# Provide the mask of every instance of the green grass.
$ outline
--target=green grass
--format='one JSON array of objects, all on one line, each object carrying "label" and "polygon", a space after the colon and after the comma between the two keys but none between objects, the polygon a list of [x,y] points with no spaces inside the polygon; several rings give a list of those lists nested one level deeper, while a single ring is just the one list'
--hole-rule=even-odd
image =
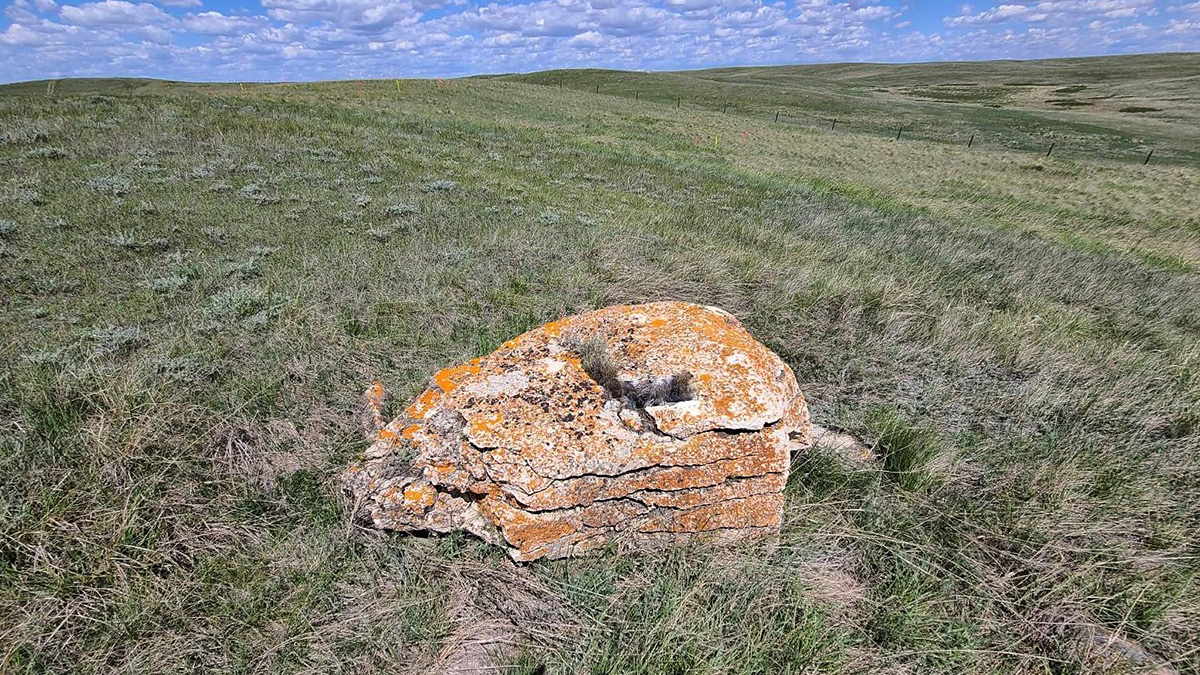
[{"label": "green grass", "polygon": [[[1146,100],[1176,116],[1128,121],[1101,105],[1070,111],[905,99],[907,88],[1044,87],[1134,91],[1139,70],[1164,80],[1190,56],[1155,70],[1145,60],[953,66],[940,76],[918,66],[837,66],[668,74],[579,71],[467,80],[348,83],[211,85],[115,80],[17,84],[0,92],[0,672],[354,672],[434,669],[480,621],[504,618],[520,631],[507,665],[524,673],[1121,672],[1110,651],[1082,648],[1097,631],[1132,641],[1181,672],[1200,672],[1200,473],[1200,253],[1195,135],[1186,129],[1191,102]],[[602,556],[515,566],[496,549],[466,537],[387,536],[355,529],[336,486],[338,472],[363,446],[354,415],[361,392],[378,377],[404,402],[439,368],[494,349],[508,337],[567,314],[621,302],[681,299],[726,307],[794,368],[818,422],[867,440],[877,458],[855,464],[820,446],[795,457],[779,539],[720,549],[692,547],[639,557]],[[1105,152],[1042,156],[1021,146],[1038,124]],[[897,143],[883,133],[896,109],[945,124],[961,143],[916,130]],[[846,116],[837,131],[773,117],[775,90],[801,110]],[[1146,166],[1115,151],[1152,142],[1156,159]]]}]

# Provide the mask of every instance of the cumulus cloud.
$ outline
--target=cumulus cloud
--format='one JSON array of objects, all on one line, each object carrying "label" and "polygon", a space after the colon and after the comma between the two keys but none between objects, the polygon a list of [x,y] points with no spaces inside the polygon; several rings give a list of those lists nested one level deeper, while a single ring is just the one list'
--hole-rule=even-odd
[{"label": "cumulus cloud", "polygon": [[1170,6],[1166,9],[1170,13],[1178,13],[1191,14],[1200,16],[1200,1],[1174,6]]},{"label": "cumulus cloud", "polygon": [[1156,14],[1155,0],[1054,0],[1031,3],[1018,3],[1002,4],[977,13],[973,12],[970,6],[965,6],[959,15],[945,18],[943,23],[948,27],[1010,23],[1017,22],[1071,24],[1084,24],[1097,18],[1124,19]]},{"label": "cumulus cloud", "polygon": [[215,11],[208,11],[195,14],[189,14],[181,20],[180,25],[183,30],[201,35],[214,36],[229,36],[243,34],[263,25],[265,21],[260,17],[249,17],[227,16]]},{"label": "cumulus cloud", "polygon": [[42,43],[42,36],[38,32],[34,31],[19,23],[13,23],[2,33],[0,33],[0,43],[11,45],[36,45]]},{"label": "cumulus cloud", "polygon": [[363,33],[379,33],[400,22],[415,23],[424,9],[409,2],[397,2],[390,0],[262,0],[262,4],[271,18],[288,22],[323,22],[347,30]]},{"label": "cumulus cloud", "polygon": [[595,13],[596,24],[605,33],[619,36],[642,35],[658,32],[669,16],[665,10],[652,7],[623,5],[617,7],[606,9]]},{"label": "cumulus cloud", "polygon": [[574,36],[566,42],[572,46],[584,48],[593,48],[598,47],[604,44],[605,38],[603,34],[597,31],[590,30]]},{"label": "cumulus cloud", "polygon": [[104,0],[76,6],[63,6],[60,11],[61,18],[67,23],[82,26],[118,26],[143,27],[170,22],[172,18],[156,6],[148,3],[134,4],[125,0]]}]

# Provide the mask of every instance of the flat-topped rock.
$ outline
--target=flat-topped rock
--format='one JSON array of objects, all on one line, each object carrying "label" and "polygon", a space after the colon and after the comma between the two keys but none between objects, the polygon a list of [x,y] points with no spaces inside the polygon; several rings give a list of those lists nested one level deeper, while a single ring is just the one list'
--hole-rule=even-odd
[{"label": "flat-topped rock", "polygon": [[791,451],[811,444],[807,406],[790,369],[777,355],[755,340],[733,316],[720,309],[678,302],[609,307],[556,321],[516,337],[491,354],[436,373],[429,387],[397,418],[381,428],[361,461],[347,469],[343,484],[356,501],[358,519],[377,528],[445,533],[460,528],[507,549],[519,561],[574,555],[612,543],[619,548],[657,548],[700,536],[725,542],[779,527]]}]

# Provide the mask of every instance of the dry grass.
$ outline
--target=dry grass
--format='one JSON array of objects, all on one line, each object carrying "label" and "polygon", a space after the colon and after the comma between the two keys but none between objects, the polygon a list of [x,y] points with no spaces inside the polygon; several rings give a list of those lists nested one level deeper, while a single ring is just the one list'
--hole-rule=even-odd
[{"label": "dry grass", "polygon": [[[1041,161],[991,146],[965,151],[922,140],[882,144],[876,135],[756,126],[738,116],[501,81],[463,81],[358,90],[357,84],[195,88],[147,84],[97,97],[64,83],[59,97],[12,95],[0,99],[5,138],[32,139],[0,147],[3,237],[0,308],[0,670],[7,672],[421,672],[450,663],[475,618],[516,629],[507,669],[526,673],[995,672],[1107,672],[1130,664],[1122,649],[1096,649],[1096,634],[1136,646],[1179,672],[1200,672],[1199,511],[1200,285],[1195,274],[1194,168],[1072,159]],[[692,548],[627,559],[611,555],[514,567],[498,550],[462,537],[393,537],[353,529],[334,487],[338,471],[363,444],[355,413],[362,390],[378,378],[403,402],[438,368],[492,350],[509,337],[565,314],[610,304],[670,298],[724,306],[789,362],[812,400],[815,421],[868,441],[878,459],[852,464],[825,448],[797,456],[779,539],[720,550]],[[722,138],[716,149],[692,144],[694,132]],[[124,232],[136,246],[106,243]]]}]

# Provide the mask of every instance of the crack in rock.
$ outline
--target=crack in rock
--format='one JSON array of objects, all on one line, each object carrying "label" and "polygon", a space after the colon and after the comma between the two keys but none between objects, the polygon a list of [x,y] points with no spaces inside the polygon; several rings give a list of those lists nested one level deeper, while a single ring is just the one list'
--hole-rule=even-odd
[{"label": "crack in rock", "polygon": [[657,548],[700,537],[722,542],[778,529],[791,453],[812,445],[807,405],[788,366],[725,311],[678,301],[608,308],[561,319],[511,339],[493,353],[436,373],[427,389],[396,418],[381,428],[360,461],[347,469],[342,483],[356,501],[359,521],[384,529],[441,532],[463,529],[501,546],[517,561],[579,554],[615,543],[622,549]]}]

